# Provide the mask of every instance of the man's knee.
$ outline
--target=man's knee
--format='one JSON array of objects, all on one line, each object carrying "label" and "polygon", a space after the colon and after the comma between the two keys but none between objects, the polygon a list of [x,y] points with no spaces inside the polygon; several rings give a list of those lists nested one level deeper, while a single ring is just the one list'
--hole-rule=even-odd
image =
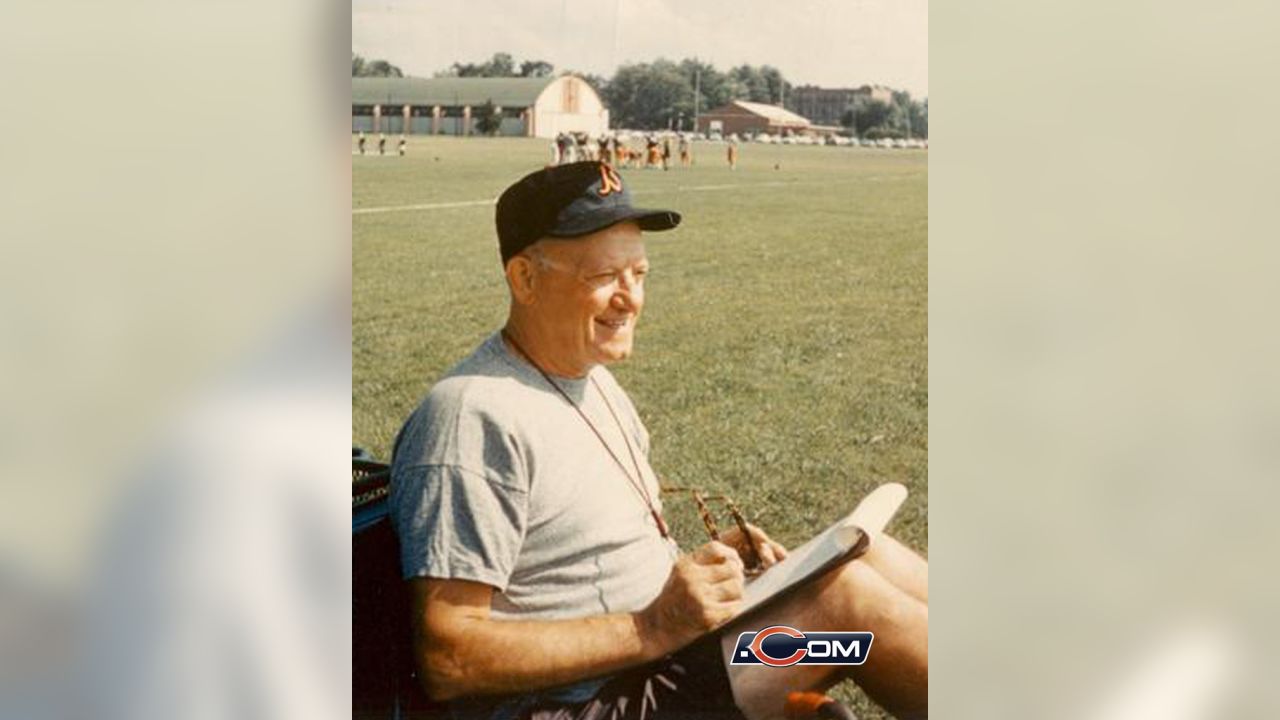
[{"label": "man's knee", "polygon": [[849,608],[853,615],[845,620],[875,633],[906,633],[920,628],[922,622],[927,628],[927,608],[897,588],[867,563],[857,560],[843,566],[832,581],[830,590],[838,595],[838,606]]}]

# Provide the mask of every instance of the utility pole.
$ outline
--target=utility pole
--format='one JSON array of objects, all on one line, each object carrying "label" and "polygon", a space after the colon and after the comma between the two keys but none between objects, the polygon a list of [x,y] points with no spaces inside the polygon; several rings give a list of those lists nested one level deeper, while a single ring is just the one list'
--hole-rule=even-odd
[{"label": "utility pole", "polygon": [[[695,67],[695,88],[693,122],[693,131],[698,133],[699,98],[700,100],[700,67]],[[697,62],[696,57],[694,62]]]}]

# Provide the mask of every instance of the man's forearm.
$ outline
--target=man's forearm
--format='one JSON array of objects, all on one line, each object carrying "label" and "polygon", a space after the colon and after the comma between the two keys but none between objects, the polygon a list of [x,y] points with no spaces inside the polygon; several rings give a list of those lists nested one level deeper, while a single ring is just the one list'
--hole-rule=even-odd
[{"label": "man's forearm", "polygon": [[420,578],[411,581],[418,660],[427,692],[437,700],[463,696],[533,691],[607,674],[655,660],[678,649],[731,619],[740,607],[744,581],[741,562],[733,549],[713,541],[677,559],[659,595],[642,611],[554,621],[496,620],[490,617],[491,587],[473,581]]},{"label": "man's forearm", "polygon": [[446,632],[430,633],[440,640],[425,640],[419,652],[425,663],[427,689],[436,699],[448,699],[459,696],[530,691],[564,684],[611,673],[656,659],[676,649],[673,642],[652,627],[642,613],[617,613],[580,619],[551,621],[507,621],[476,617],[454,618]]}]

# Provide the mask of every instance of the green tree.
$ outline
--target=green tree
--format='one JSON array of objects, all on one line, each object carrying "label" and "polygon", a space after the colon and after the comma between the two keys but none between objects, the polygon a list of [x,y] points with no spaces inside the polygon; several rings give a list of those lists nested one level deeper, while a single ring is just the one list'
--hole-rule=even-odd
[{"label": "green tree", "polygon": [[729,102],[735,100],[750,100],[750,94],[748,86],[730,73],[724,74],[721,90],[725,98],[724,102]]},{"label": "green tree", "polygon": [[887,125],[901,134],[902,137],[911,137],[915,134],[913,124],[913,107],[916,103],[907,91],[892,91],[892,97],[891,110]]},{"label": "green tree", "polygon": [[792,86],[782,75],[779,69],[766,65],[756,67],[745,64],[733,68],[726,73],[723,85],[724,102],[736,99],[769,104],[776,104],[784,100],[784,94],[789,97]]},{"label": "green tree", "polygon": [[889,104],[879,100],[856,102],[852,114],[853,126],[856,133],[860,136],[864,136],[874,128],[885,129],[888,125],[892,110]]},{"label": "green tree", "polygon": [[575,70],[566,70],[559,74],[564,75],[572,75],[581,78],[591,86],[603,98],[609,83],[609,79],[603,76],[591,73],[574,71]]},{"label": "green tree", "polygon": [[618,125],[640,129],[664,129],[683,112],[692,112],[692,88],[687,79],[676,64],[663,58],[652,63],[638,63],[621,66],[605,88],[605,101]]},{"label": "green tree", "polygon": [[501,115],[497,111],[494,105],[491,101],[486,101],[485,103],[473,109],[473,118],[475,130],[484,135],[495,135],[500,128],[501,124]]},{"label": "green tree", "polygon": [[512,55],[504,52],[497,52],[487,61],[476,63],[455,62],[448,69],[436,73],[436,77],[550,77],[554,72],[554,67],[551,63],[541,60],[527,60],[517,65]]},{"label": "green tree", "polygon": [[928,138],[928,100],[920,101],[912,99],[906,91],[894,91],[890,104],[877,100],[870,100],[864,96],[855,100],[853,107],[842,115],[840,124],[854,131],[857,135],[870,139],[908,137]]},{"label": "green tree", "polygon": [[447,70],[437,74],[437,76],[472,77],[512,77],[517,76],[514,60],[510,53],[500,52],[494,54],[488,61],[480,63],[455,63]]},{"label": "green tree", "polygon": [[766,84],[769,99],[761,101],[775,104],[782,103],[790,94],[792,86],[783,77],[779,69],[766,65],[761,67],[760,73]]},{"label": "green tree", "polygon": [[770,102],[768,83],[758,69],[746,64],[731,69],[728,74],[729,78],[739,92],[732,98],[757,102]]},{"label": "green tree", "polygon": [[401,69],[384,60],[373,60],[366,66],[366,71],[369,76],[386,77],[404,77]]},{"label": "green tree", "polygon": [[890,105],[889,116],[884,126],[894,132],[899,136],[906,137],[910,135],[909,107],[896,103]]},{"label": "green tree", "polygon": [[917,101],[912,104],[910,118],[913,136],[928,139],[928,102],[927,98],[922,101]]},{"label": "green tree", "polygon": [[486,77],[510,77],[516,75],[515,65],[513,57],[508,53],[495,53],[487,65],[487,70]]},{"label": "green tree", "polygon": [[352,77],[404,77],[401,69],[385,60],[368,60],[353,52],[352,57]]},{"label": "green tree", "polygon": [[895,139],[904,137],[904,133],[901,129],[887,125],[882,125],[871,128],[864,135],[864,139],[875,140],[886,138]]},{"label": "green tree", "polygon": [[601,93],[613,116],[621,125],[641,129],[666,129],[680,117],[691,122],[694,115],[695,87],[698,94],[696,105],[700,113],[738,99],[777,104],[783,90],[791,88],[777,69],[767,66],[757,68],[747,65],[737,66],[725,74],[710,64],[696,59],[685,59],[677,63],[662,59],[649,63],[638,63],[621,66]]},{"label": "green tree", "polygon": [[[733,92],[738,85],[730,80],[729,76],[719,71],[711,64],[694,59],[685,59],[679,64],[679,68],[691,90],[698,89],[698,110],[704,111],[721,106],[736,98]],[[691,92],[688,100],[677,105],[677,113],[693,118],[693,96]]]},{"label": "green tree", "polygon": [[526,60],[520,64],[519,76],[524,77],[547,77],[551,76],[554,70],[554,66],[548,62],[540,60]]}]

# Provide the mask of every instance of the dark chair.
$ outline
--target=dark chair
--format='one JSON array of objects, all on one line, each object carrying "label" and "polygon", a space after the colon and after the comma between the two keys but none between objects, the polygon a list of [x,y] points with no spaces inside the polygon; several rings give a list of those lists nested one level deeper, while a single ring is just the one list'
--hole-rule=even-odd
[{"label": "dark chair", "polygon": [[390,477],[389,465],[353,455],[352,661],[353,665],[352,696],[354,720],[392,720],[447,717],[445,706],[429,701],[421,689],[412,652],[409,600],[406,586],[400,576],[398,542],[388,516],[387,499]]}]

